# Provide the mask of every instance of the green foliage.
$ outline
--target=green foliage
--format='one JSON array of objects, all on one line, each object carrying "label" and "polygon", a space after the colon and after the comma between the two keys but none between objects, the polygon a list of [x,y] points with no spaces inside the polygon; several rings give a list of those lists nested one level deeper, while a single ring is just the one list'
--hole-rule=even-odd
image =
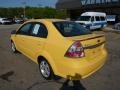
[{"label": "green foliage", "polygon": [[[27,6],[25,9],[26,13],[25,13],[27,18],[61,18],[62,19],[67,18],[67,16],[66,11],[64,11],[56,10],[55,8],[47,7],[42,8],[44,7],[31,7]],[[20,7],[17,7],[13,8],[0,8],[0,17],[14,17],[12,18],[16,17],[20,18],[24,13],[24,8]]]}]

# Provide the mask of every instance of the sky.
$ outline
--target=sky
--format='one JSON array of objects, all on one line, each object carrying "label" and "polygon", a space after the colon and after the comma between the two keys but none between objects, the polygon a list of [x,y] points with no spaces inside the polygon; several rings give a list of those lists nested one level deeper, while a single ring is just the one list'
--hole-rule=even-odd
[{"label": "sky", "polygon": [[25,5],[22,3],[26,2],[26,5],[29,6],[44,6],[42,7],[46,6],[55,7],[55,5],[57,1],[58,0],[0,0],[0,7],[20,7]]}]

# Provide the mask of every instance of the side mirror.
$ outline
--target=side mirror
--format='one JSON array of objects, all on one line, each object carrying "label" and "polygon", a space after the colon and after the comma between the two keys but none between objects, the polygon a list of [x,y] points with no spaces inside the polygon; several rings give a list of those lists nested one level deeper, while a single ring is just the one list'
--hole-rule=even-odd
[{"label": "side mirror", "polygon": [[16,30],[14,30],[10,33],[12,34],[16,34]]}]

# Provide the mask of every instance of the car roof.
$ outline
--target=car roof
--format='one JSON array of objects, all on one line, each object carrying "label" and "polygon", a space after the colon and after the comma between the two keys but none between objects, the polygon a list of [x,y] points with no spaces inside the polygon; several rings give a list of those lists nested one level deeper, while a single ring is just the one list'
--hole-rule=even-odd
[{"label": "car roof", "polygon": [[80,15],[82,16],[106,16],[106,13],[100,12],[85,12]]},{"label": "car roof", "polygon": [[56,22],[63,21],[67,21],[69,20],[57,19],[33,19],[26,21],[29,22]]}]

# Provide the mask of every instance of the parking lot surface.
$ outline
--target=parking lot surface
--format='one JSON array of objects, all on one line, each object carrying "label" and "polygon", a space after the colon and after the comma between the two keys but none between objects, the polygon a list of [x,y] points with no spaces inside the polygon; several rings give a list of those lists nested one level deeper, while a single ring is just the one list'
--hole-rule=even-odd
[{"label": "parking lot surface", "polygon": [[14,54],[11,52],[10,45],[10,33],[13,29],[14,30],[19,27],[19,24],[15,24],[13,25],[0,25],[0,90],[76,90],[75,88],[79,88],[77,90],[120,90],[120,35],[119,33],[109,32],[95,31],[95,33],[105,33],[106,39],[106,46],[108,50],[109,56],[107,61],[103,68],[102,68],[94,74],[91,76],[85,79],[80,81],[79,83],[77,82],[76,84],[72,84],[72,82],[69,82],[69,84],[66,84],[67,81],[64,79],[60,79],[56,81],[53,80],[47,81],[42,78],[39,72],[38,65],[34,63],[25,56],[21,54]]}]

